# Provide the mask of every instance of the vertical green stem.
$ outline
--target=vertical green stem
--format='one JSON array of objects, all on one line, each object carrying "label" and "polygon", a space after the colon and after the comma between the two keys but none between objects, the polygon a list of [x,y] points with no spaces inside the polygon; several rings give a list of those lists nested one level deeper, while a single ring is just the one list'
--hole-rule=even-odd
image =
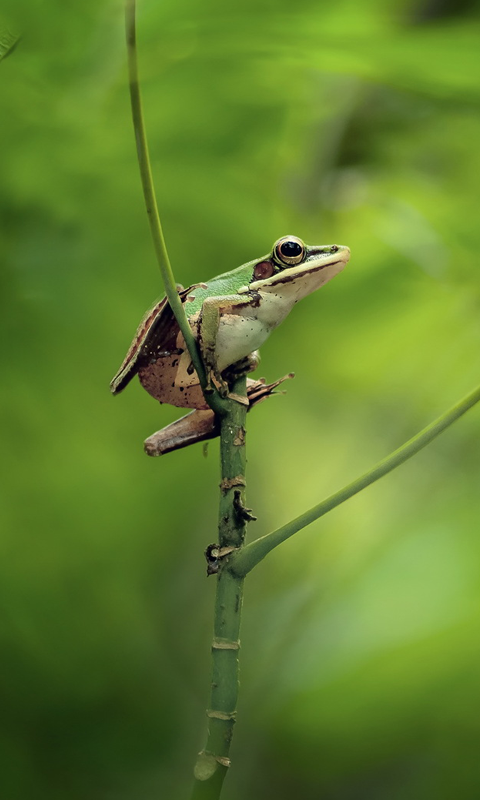
[{"label": "vertical green stem", "polygon": [[[205,748],[199,755],[195,767],[195,783],[191,800],[215,800],[220,797],[222,785],[230,763],[229,754],[236,714],[239,666],[238,662],[240,625],[243,591],[243,579],[227,570],[225,558],[217,577],[214,625],[214,635],[212,645],[212,678],[210,707],[207,711],[208,723],[208,733]],[[243,513],[245,497],[245,426],[247,406],[230,398],[227,413],[221,420],[221,474],[219,516],[219,548],[241,548],[245,539],[247,515]],[[246,397],[246,379],[241,377],[231,389],[234,394]]]}]

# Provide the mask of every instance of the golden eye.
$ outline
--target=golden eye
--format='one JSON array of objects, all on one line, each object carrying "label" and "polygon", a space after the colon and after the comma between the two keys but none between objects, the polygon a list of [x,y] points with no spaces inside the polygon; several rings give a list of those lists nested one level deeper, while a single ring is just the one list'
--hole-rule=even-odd
[{"label": "golden eye", "polygon": [[270,261],[263,261],[258,263],[255,267],[253,275],[255,279],[260,280],[266,279],[270,277],[274,272],[274,264]]},{"label": "golden eye", "polygon": [[298,264],[302,261],[305,252],[305,248],[302,240],[294,236],[282,237],[274,246],[274,251],[278,259],[285,264],[290,265]]}]

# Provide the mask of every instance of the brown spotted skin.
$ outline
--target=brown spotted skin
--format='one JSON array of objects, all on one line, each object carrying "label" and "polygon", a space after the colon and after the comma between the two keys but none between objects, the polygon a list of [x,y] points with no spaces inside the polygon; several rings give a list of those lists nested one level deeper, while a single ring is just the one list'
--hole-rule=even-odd
[{"label": "brown spotted skin", "polygon": [[137,371],[137,367],[136,363],[139,351],[154,323],[161,318],[166,305],[166,298],[164,298],[151,309],[147,312],[138,327],[133,340],[119,369],[109,385],[113,394],[117,394],[123,390],[128,384]]},{"label": "brown spotted skin", "polygon": [[[136,373],[145,390],[161,403],[167,403],[180,407],[200,409],[208,408],[206,403],[183,338],[170,306],[164,297],[144,317],[138,328],[133,341],[121,366],[111,383],[111,392],[116,394],[123,390]],[[180,297],[183,303],[196,285],[180,292]],[[191,319],[194,335],[197,335],[197,318]]]},{"label": "brown spotted skin", "polygon": [[138,360],[138,374],[140,382],[147,392],[162,403],[167,403],[179,407],[199,409],[208,409],[204,397],[182,335],[175,323],[171,327],[169,335],[158,344],[155,337],[150,337],[144,346]]}]

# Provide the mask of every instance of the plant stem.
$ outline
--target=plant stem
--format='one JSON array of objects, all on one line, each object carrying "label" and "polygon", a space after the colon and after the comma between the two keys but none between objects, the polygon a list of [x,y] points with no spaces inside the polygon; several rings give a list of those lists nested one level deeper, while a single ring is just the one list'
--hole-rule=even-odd
[{"label": "plant stem", "polygon": [[[219,796],[229,764],[229,753],[235,719],[238,690],[238,657],[240,620],[242,603],[243,579],[225,569],[225,557],[220,559],[217,582],[212,653],[213,664],[210,709],[206,712],[209,720],[206,748],[199,754],[195,767],[194,800],[216,800]],[[248,514],[244,506],[245,492],[245,426],[248,403],[246,389],[246,377],[236,379],[231,389],[232,394],[245,399],[244,403],[232,398],[223,400],[216,391],[204,393],[208,404],[220,418],[221,435],[221,475],[219,517],[219,548],[240,548],[244,543]],[[168,300],[183,336],[203,390],[206,386],[206,371],[177,290],[165,243],[156,201],[144,121],[139,83],[136,45],[135,0],[126,0],[126,31],[130,94],[139,165],[148,218],[156,255],[162,275]]]},{"label": "plant stem", "polygon": [[[226,559],[221,559],[217,580],[214,621],[214,635],[212,645],[212,677],[210,707],[207,711],[208,723],[208,733],[205,748],[198,756],[194,771],[195,779],[192,800],[215,800],[220,797],[222,785],[230,764],[229,754],[235,721],[238,690],[238,667],[239,637],[243,590],[243,578],[228,571]],[[227,414],[221,419],[221,474],[219,516],[219,548],[242,548],[245,537],[248,513],[245,507],[245,426],[247,406],[230,398],[227,402]],[[246,381],[244,377],[237,380],[231,388],[231,392],[246,398]]]},{"label": "plant stem", "polygon": [[416,454],[480,400],[480,387],[477,388],[436,420],[403,445],[381,461],[369,471],[304,513],[280,528],[254,541],[232,556],[229,563],[229,569],[240,577],[244,577],[274,548],[308,525],[382,477]]},{"label": "plant stem", "polygon": [[[151,168],[148,144],[145,127],[138,73],[138,66],[136,40],[136,0],[126,0],[125,13],[128,70],[132,115],[140,173],[147,213],[156,256],[162,276],[168,300],[181,331],[203,390],[207,384],[204,365],[178,293],[165,242],[157,205]],[[223,414],[226,406],[216,391],[206,395],[207,402],[216,413]]]}]

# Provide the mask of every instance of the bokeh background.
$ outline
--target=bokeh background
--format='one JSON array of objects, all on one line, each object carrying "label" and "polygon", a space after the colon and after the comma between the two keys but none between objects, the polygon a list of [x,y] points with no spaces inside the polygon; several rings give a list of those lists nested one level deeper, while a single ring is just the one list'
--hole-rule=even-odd
[{"label": "bokeh background", "polygon": [[[211,442],[206,459],[200,445],[153,461],[142,453],[143,438],[180,415],[177,410],[156,404],[136,382],[115,399],[107,389],[145,309],[162,293],[143,205],[132,132],[126,78],[122,3],[115,0],[37,3],[8,0],[2,11],[24,34],[18,49],[0,65],[0,231],[2,358],[2,439],[0,599],[0,771],[3,797],[13,800],[176,800],[188,796],[192,763],[204,736],[214,579],[206,580],[203,547],[215,540],[219,444]],[[250,526],[250,536],[260,536],[311,506],[386,455],[476,385],[480,376],[480,16],[478,3],[462,0],[268,1],[142,0],[139,12],[140,59],[148,130],[161,213],[176,277],[184,285],[211,277],[267,252],[275,238],[291,232],[311,243],[348,243],[353,257],[342,275],[299,306],[264,346],[260,374],[272,379],[294,370],[287,394],[262,405],[248,419],[248,499],[260,520]],[[302,797],[308,800],[444,800],[480,797],[480,410],[476,408],[415,459],[281,546],[248,577],[244,610],[239,713],[225,800]]]}]

